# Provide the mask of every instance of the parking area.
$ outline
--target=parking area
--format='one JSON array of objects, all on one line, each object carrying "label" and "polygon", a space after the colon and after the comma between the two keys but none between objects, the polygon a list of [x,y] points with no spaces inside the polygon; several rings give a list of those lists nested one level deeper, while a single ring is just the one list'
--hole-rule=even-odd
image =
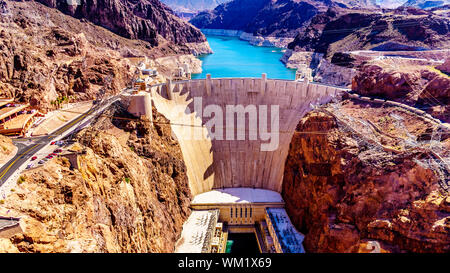
[{"label": "parking area", "polygon": [[53,141],[46,150],[41,153],[30,158],[30,160],[26,168],[27,170],[30,169],[38,167],[43,165],[50,160],[57,157],[67,149],[67,143],[64,141]]}]

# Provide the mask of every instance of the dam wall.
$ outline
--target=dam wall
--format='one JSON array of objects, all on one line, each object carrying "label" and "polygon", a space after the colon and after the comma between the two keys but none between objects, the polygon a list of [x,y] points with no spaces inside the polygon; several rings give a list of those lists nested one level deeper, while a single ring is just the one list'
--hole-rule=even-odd
[{"label": "dam wall", "polygon": [[[267,79],[263,73],[263,78],[238,78],[204,79],[162,84],[150,87],[151,96],[156,109],[170,120],[174,136],[180,144],[187,170],[191,192],[195,195],[216,189],[245,187],[266,189],[281,192],[284,168],[289,146],[296,127],[301,118],[312,108],[311,104],[317,105],[327,103],[345,89],[330,86],[301,82]],[[239,112],[230,112],[236,106],[242,106],[239,110],[248,110],[248,112],[241,111],[241,118],[245,118],[244,128],[239,123]],[[270,139],[260,132],[262,127],[273,133]],[[251,109],[259,111],[257,116],[251,114]],[[264,109],[268,109],[267,115],[261,115]],[[209,124],[215,118],[214,128]],[[228,131],[238,128],[237,132],[233,131],[231,135]]]}]

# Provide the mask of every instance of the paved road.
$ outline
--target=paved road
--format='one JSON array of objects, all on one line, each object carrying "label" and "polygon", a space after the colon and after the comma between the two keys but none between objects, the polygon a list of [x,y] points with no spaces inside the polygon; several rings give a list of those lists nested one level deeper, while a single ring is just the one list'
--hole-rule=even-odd
[{"label": "paved road", "polygon": [[96,108],[91,108],[91,109],[70,122],[51,134],[52,135],[30,138],[18,139],[13,142],[17,145],[18,149],[16,156],[6,163],[0,170],[0,186],[2,186],[15,171],[31,157],[53,140],[65,132],[71,129],[79,122],[97,110]]},{"label": "paved road", "polygon": [[[14,140],[14,144],[18,147],[18,151],[15,157],[6,163],[0,170],[0,187],[7,181],[10,176],[14,174],[16,170],[24,164],[29,158],[33,156],[49,143],[66,132],[78,128],[77,124],[90,115],[96,115],[108,108],[108,107],[119,99],[121,94],[130,93],[132,90],[126,88],[120,93],[108,99],[102,103],[96,105],[86,112],[49,135],[37,137],[23,138]],[[80,125],[85,126],[86,122]]]}]

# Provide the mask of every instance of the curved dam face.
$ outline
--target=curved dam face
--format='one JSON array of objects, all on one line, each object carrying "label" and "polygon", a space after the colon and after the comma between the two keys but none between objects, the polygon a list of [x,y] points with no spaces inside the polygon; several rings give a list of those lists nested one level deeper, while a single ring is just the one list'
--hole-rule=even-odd
[{"label": "curved dam face", "polygon": [[332,98],[344,89],[304,82],[266,79],[264,74],[262,78],[232,78],[192,80],[181,82],[169,82],[161,85],[150,87],[151,98],[157,110],[169,119],[174,133],[180,144],[187,170],[191,191],[194,196],[214,189],[246,187],[267,189],[281,193],[285,161],[292,136],[299,121],[312,108],[311,104],[321,104],[329,102]]}]

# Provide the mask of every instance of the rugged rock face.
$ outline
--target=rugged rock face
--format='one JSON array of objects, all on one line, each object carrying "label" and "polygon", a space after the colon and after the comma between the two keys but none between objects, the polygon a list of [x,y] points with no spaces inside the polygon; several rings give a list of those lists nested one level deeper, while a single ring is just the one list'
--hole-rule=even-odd
[{"label": "rugged rock face", "polygon": [[[89,100],[94,99],[102,88],[106,94],[116,94],[128,85],[134,74],[134,67],[123,57],[144,56],[155,58],[166,56],[176,56],[193,52],[200,54],[211,50],[206,42],[177,45],[172,42],[167,41],[154,48],[150,42],[139,40],[130,40],[115,34],[102,27],[97,26],[83,19],[79,20],[64,14],[57,10],[33,1],[19,2],[1,0],[5,8],[3,14],[0,18],[0,96],[13,97],[20,101],[27,102],[43,111],[56,108],[54,101],[66,97],[72,101]],[[160,70],[170,70],[170,68],[161,68]]]},{"label": "rugged rock face", "polygon": [[[332,7],[325,12],[321,12],[312,18],[307,28],[298,34],[288,48],[282,60],[288,67],[297,68],[301,66],[304,59],[303,64],[313,69],[313,75],[316,80],[327,84],[348,85],[352,82],[351,78],[355,70],[359,70],[361,64],[376,57],[368,58],[358,56],[357,52],[361,50],[386,51],[403,51],[404,55],[408,56],[407,51],[411,52],[416,50],[448,48],[450,44],[449,34],[450,30],[450,21],[448,17],[439,12],[419,10],[412,8],[401,8],[388,12],[382,13],[369,10],[354,10],[336,7]],[[350,54],[356,54],[357,58],[353,58]],[[310,55],[314,58],[303,58]]]},{"label": "rugged rock face", "polygon": [[406,50],[447,48],[450,43],[449,34],[450,18],[429,12],[422,15],[414,15],[406,11],[398,14],[394,13],[387,13],[383,14],[367,12],[357,12],[345,10],[330,9],[325,13],[320,13],[314,17],[305,32],[300,32],[293,42],[289,46],[289,48],[296,51],[311,51],[322,53],[331,58],[334,53],[338,52],[367,49],[387,51],[392,50]]},{"label": "rugged rock face", "polygon": [[443,64],[436,67],[436,68],[440,70],[446,74],[450,76],[450,58],[448,58]]},{"label": "rugged rock face", "polygon": [[300,29],[315,15],[321,10],[325,10],[331,3],[331,1],[310,1],[278,0],[274,1],[268,0],[236,0],[220,5],[212,11],[206,11],[200,13],[190,21],[191,23],[199,28],[212,29],[216,29],[239,30],[256,36],[295,37]]},{"label": "rugged rock face", "polygon": [[450,2],[447,0],[434,0],[436,1],[430,0],[408,0],[407,2],[403,4],[403,6],[408,7],[414,7],[424,9],[432,8],[450,4]]},{"label": "rugged rock face", "polygon": [[[17,249],[21,252],[172,252],[176,241],[189,214],[190,192],[184,163],[179,145],[172,137],[170,125],[165,125],[168,121],[161,115],[155,114],[153,119],[161,124],[152,128],[146,119],[135,121],[102,119],[93,127],[80,132],[73,149],[87,152],[79,157],[79,169],[71,169],[67,159],[53,159],[43,166],[23,174],[23,182],[9,195],[0,208],[0,214],[20,216],[23,233],[15,235],[5,242],[0,241],[0,252]],[[133,118],[124,112],[119,110],[108,113],[120,117]]]},{"label": "rugged rock face", "polygon": [[57,99],[67,97],[74,101],[94,99],[103,86],[106,93],[117,93],[128,84],[132,75],[132,68],[127,61],[122,59],[118,53],[95,45],[88,41],[84,33],[75,33],[54,25],[54,21],[48,21],[48,25],[43,25],[38,21],[45,18],[43,13],[35,13],[34,18],[29,16],[33,9],[23,11],[24,3],[17,3],[19,7],[12,10],[10,15],[0,18],[0,96],[13,97],[20,101],[27,102],[34,106],[43,110],[54,108]]},{"label": "rugged rock face", "polygon": [[[379,129],[379,133],[373,132],[372,136],[382,144],[385,149],[377,150],[367,144],[348,130],[327,112],[315,111],[308,114],[299,124],[292,140],[288,157],[286,162],[282,193],[288,214],[297,228],[306,235],[304,243],[305,249],[310,252],[356,252],[365,250],[364,246],[369,240],[379,242],[383,252],[448,252],[450,244],[450,194],[442,190],[439,183],[446,179],[424,162],[434,158],[432,154],[424,149],[404,148],[398,145],[401,139],[397,136],[407,134],[396,123],[393,114],[403,118],[403,123],[408,133],[418,138],[428,138],[432,125],[395,107],[380,107],[348,101],[344,101],[340,111],[358,120],[362,119],[370,122]],[[442,139],[443,151],[448,154],[449,140]],[[363,135],[364,127],[356,127],[358,134]],[[345,122],[351,126],[357,126],[358,122]]]},{"label": "rugged rock face", "polygon": [[69,5],[67,1],[45,0],[35,0],[51,7],[56,8],[65,13],[80,19],[85,19],[97,25],[104,27],[121,36],[131,39],[138,39],[148,41],[153,46],[157,46],[162,42],[160,37],[175,44],[182,45],[188,43],[199,43],[207,41],[200,31],[174,15],[170,9],[157,0],[106,0],[82,1],[77,5]]},{"label": "rugged rock face", "polygon": [[0,135],[0,164],[3,163],[9,159],[17,150],[17,148],[13,143],[11,139],[2,135]]},{"label": "rugged rock face", "polygon": [[[450,121],[449,117],[450,111],[450,77],[432,66],[418,65],[411,65],[409,61],[403,66],[399,60],[386,60],[383,62],[378,62],[370,63],[361,67],[357,74],[353,79],[352,90],[362,95],[377,96],[413,105],[422,108],[434,116],[441,119],[446,122]],[[441,65],[444,70],[446,65]]]},{"label": "rugged rock face", "polygon": [[337,86],[344,86],[349,87],[352,80],[356,73],[356,69],[334,64],[326,59],[322,58],[319,63],[317,67],[314,71],[314,81],[323,83],[330,84]]},{"label": "rugged rock face", "polygon": [[392,8],[390,9],[396,8],[404,4],[406,2],[403,0],[379,0],[374,2],[379,6],[383,8]]}]

